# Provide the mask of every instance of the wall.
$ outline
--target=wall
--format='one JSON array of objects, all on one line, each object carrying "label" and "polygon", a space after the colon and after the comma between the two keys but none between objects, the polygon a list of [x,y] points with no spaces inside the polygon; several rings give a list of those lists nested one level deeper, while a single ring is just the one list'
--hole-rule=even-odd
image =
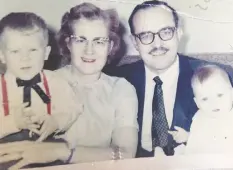
[{"label": "wall", "polygon": [[186,53],[207,52],[233,52],[233,1],[231,0],[171,0],[167,0],[170,4],[176,8],[184,21],[185,39],[182,44],[186,44],[180,50]]},{"label": "wall", "polygon": [[[165,0],[177,9],[183,20],[184,31],[185,35],[180,46],[179,51],[185,53],[215,52],[233,52],[233,0]],[[64,12],[69,10],[69,8],[84,1],[84,0],[36,0],[0,0],[0,17],[1,17],[10,12],[15,11],[32,11],[42,16],[55,31],[59,30],[60,20]],[[127,19],[136,3],[144,2],[141,0],[85,0],[86,2],[91,2],[105,9],[113,7],[118,10],[122,22],[126,27],[126,33],[124,37],[125,40],[128,45],[128,54],[137,54],[129,38],[129,33]]]}]

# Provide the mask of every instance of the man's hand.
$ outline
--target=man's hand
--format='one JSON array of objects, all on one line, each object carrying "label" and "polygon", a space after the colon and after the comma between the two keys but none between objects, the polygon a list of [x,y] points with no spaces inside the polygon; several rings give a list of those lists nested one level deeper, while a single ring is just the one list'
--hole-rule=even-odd
[{"label": "man's hand", "polygon": [[181,144],[176,147],[174,149],[175,152],[174,155],[181,155],[185,153],[185,148],[187,147],[183,144]]},{"label": "man's hand", "polygon": [[176,131],[168,131],[168,133],[172,135],[174,140],[178,143],[182,143],[187,142],[189,136],[189,132],[186,131],[182,128],[176,126],[174,127]]},{"label": "man's hand", "polygon": [[21,130],[23,129],[27,129],[33,132],[38,134],[38,130],[37,130],[40,126],[34,122],[31,121],[31,117],[35,115],[31,110],[32,109],[25,107],[29,104],[28,103],[24,103],[22,104],[14,109],[13,112],[15,123],[17,128]]}]

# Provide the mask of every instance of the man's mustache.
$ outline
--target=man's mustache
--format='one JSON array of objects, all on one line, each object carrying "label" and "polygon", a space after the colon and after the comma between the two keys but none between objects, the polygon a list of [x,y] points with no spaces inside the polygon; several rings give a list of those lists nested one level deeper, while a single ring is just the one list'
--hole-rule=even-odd
[{"label": "man's mustache", "polygon": [[150,54],[154,54],[152,53],[160,51],[167,52],[168,50],[170,50],[164,47],[160,47],[158,48],[156,47],[152,49],[149,53]]}]

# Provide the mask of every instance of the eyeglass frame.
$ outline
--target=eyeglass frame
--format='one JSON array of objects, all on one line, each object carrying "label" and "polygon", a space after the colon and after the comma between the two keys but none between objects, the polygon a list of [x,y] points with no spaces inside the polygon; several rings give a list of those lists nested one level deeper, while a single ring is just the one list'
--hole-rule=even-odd
[{"label": "eyeglass frame", "polygon": [[[92,39],[92,44],[93,46],[93,42],[101,41],[106,43],[111,41],[109,40],[111,39],[104,37],[97,37],[96,39],[95,37],[93,41]],[[80,38],[87,42],[85,45],[87,45],[88,42],[89,44],[89,40],[86,39],[86,38],[74,35],[70,35],[69,38],[71,39],[75,39]]]},{"label": "eyeglass frame", "polygon": [[[175,30],[178,28],[174,27],[165,27],[159,30],[159,31],[155,33],[150,31],[146,32],[144,32],[137,34],[133,34],[135,37],[139,39],[142,44],[147,45],[148,45],[154,42],[155,36],[156,35],[158,35],[160,39],[164,41],[168,41],[172,39],[174,36]],[[146,33],[150,33],[154,36],[153,37],[150,43],[143,43],[141,40],[140,36],[141,34],[145,34]],[[164,29],[171,29],[172,30],[172,34],[171,38],[167,39],[163,39],[160,34],[162,30],[166,30]]]}]

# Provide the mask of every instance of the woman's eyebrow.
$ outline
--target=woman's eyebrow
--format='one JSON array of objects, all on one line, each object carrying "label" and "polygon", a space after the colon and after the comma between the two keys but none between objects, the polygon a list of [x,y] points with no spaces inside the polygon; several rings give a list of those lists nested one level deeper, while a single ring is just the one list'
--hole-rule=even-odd
[{"label": "woman's eyebrow", "polygon": [[96,37],[92,40],[102,40],[109,39],[107,37]]},{"label": "woman's eyebrow", "polygon": [[76,36],[77,38],[81,38],[86,40],[86,37],[82,36]]}]

